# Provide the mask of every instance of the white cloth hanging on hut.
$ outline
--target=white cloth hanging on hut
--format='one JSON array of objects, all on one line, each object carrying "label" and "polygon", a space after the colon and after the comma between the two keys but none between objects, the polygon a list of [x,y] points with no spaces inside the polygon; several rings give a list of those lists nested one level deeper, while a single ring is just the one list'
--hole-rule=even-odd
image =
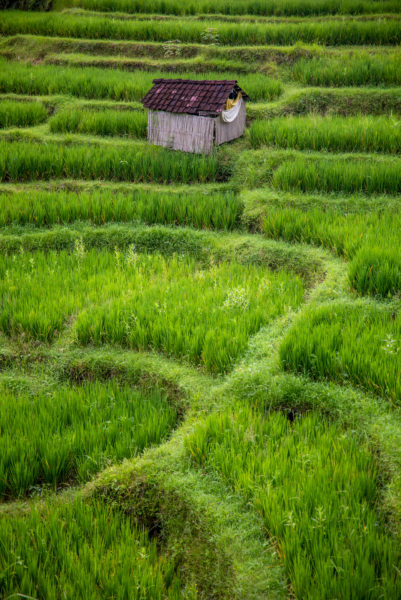
[{"label": "white cloth hanging on hut", "polygon": [[228,110],[223,110],[221,113],[221,118],[223,122],[230,123],[234,121],[237,117],[240,112],[242,104],[242,98],[240,97],[236,103]]}]

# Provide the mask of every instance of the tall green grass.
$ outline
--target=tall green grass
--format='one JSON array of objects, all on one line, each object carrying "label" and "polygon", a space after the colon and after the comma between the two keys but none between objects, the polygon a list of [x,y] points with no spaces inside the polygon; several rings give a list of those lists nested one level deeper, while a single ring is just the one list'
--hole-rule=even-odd
[{"label": "tall green grass", "polygon": [[[228,79],[238,79],[238,73],[222,73],[212,72],[194,73],[190,72],[180,73],[173,73],[158,71],[147,72],[143,71],[138,71],[131,73],[94,67],[66,67],[62,68],[50,65],[34,65],[7,62],[0,58],[0,91],[24,94],[39,94],[43,95],[61,93],[80,97],[129,101],[142,99],[152,86],[153,78],[175,78],[211,80]],[[264,75],[256,74],[243,74],[240,78],[240,84],[253,101],[263,101],[276,99],[282,92],[282,87],[280,82]]]},{"label": "tall green grass", "polygon": [[105,110],[103,111],[91,111],[78,109],[60,112],[50,119],[49,123],[50,131],[57,133],[57,132],[66,133],[70,132],[106,136],[125,136],[142,138],[146,137],[147,125],[147,116],[144,112],[136,111]]},{"label": "tall green grass", "polygon": [[399,67],[400,61],[400,55],[389,55],[368,54],[364,55],[356,55],[323,57],[306,59],[300,59],[291,68],[291,78],[305,85],[326,86],[360,86],[369,85],[386,86],[401,85],[401,75]]},{"label": "tall green grass", "polygon": [[126,387],[119,387],[114,381],[104,385],[96,383],[85,385],[81,388],[58,388],[54,394],[31,397],[24,395],[16,396],[6,391],[1,394],[0,429],[0,498],[7,499],[23,496],[38,489],[44,483],[55,488],[65,483],[84,482],[107,465],[135,455],[150,445],[161,442],[175,425],[176,417],[175,411],[169,406],[167,398],[159,392],[145,393]]},{"label": "tall green grass", "polygon": [[183,596],[182,584],[173,561],[159,554],[156,540],[150,540],[147,533],[135,526],[122,512],[99,503],[84,504],[81,499],[66,503],[47,502],[45,506],[33,508],[25,515],[0,515],[0,563],[1,567],[0,594],[3,598],[85,598],[89,600],[98,600],[106,598],[129,598],[133,600],[171,600],[196,600],[196,591],[189,591]]},{"label": "tall green grass", "polygon": [[12,225],[32,225],[36,227],[50,226],[56,224],[68,224],[77,221],[88,221],[96,226],[111,222],[134,222],[139,220],[148,224],[156,223],[178,225],[188,225],[199,228],[230,230],[239,227],[242,210],[242,204],[239,197],[230,192],[218,192],[194,188],[193,191],[182,192],[172,191],[137,190],[131,194],[107,191],[98,191],[91,193],[25,191],[12,194],[0,194],[0,226],[6,227]]},{"label": "tall green grass", "polygon": [[8,12],[3,15],[0,24],[0,35],[29,34],[80,38],[155,41],[164,41],[179,39],[183,42],[207,43],[204,37],[206,31],[212,28],[215,32],[220,43],[228,45],[260,45],[269,44],[288,45],[297,42],[311,43],[316,42],[327,45],[397,45],[401,40],[400,26],[398,19],[360,20],[307,21],[276,23],[242,23],[240,28],[237,23],[226,23],[211,20],[206,23],[193,20],[157,20],[150,18],[146,20],[109,19],[101,16],[89,16],[53,13],[49,14]]},{"label": "tall green grass", "polygon": [[0,128],[5,128],[14,126],[25,127],[36,125],[43,122],[48,118],[48,114],[43,104],[36,102],[24,102],[0,101]]},{"label": "tall green grass", "polygon": [[342,383],[351,382],[373,392],[388,398],[397,405],[401,403],[401,321],[399,307],[368,304],[334,304],[311,309],[301,317],[289,331],[281,344],[280,355],[284,368],[319,378],[325,377]]},{"label": "tall green grass", "polygon": [[300,150],[310,149],[315,150],[325,150],[343,152],[383,152],[396,154],[401,152],[401,122],[395,117],[329,117],[310,116],[308,117],[294,117],[278,118],[265,121],[259,120],[253,122],[250,129],[250,138],[252,146],[271,145],[283,148],[294,148]]},{"label": "tall green grass", "polygon": [[25,181],[54,178],[107,179],[118,181],[154,182],[167,183],[174,181],[184,183],[213,181],[223,176],[223,168],[216,155],[202,156],[187,153],[170,151],[160,147],[147,145],[135,145],[131,148],[114,146],[50,144],[19,142],[0,142],[0,181]]},{"label": "tall green grass", "polygon": [[217,13],[239,15],[257,15],[298,16],[340,14],[372,14],[384,12],[399,12],[400,8],[397,0],[383,0],[378,2],[374,0],[278,0],[218,0],[214,1],[208,0],[201,0],[197,2],[182,2],[175,0],[75,0],[74,4],[89,10],[104,11],[119,11],[131,13],[155,13],[181,15],[193,15],[203,13],[209,14]]},{"label": "tall green grass", "polygon": [[400,556],[398,545],[385,530],[383,521],[376,510],[380,477],[375,460],[364,446],[360,444],[354,432],[341,430],[338,426],[328,424],[317,414],[297,419],[292,423],[281,413],[263,414],[247,406],[239,405],[221,414],[214,414],[196,427],[193,433],[186,441],[187,450],[194,463],[212,472],[216,472],[238,493],[262,515],[269,537],[274,539],[276,548],[289,581],[289,594],[297,598],[319,600],[338,598],[352,598],[360,600],[398,597],[401,592],[401,582],[397,568]]}]

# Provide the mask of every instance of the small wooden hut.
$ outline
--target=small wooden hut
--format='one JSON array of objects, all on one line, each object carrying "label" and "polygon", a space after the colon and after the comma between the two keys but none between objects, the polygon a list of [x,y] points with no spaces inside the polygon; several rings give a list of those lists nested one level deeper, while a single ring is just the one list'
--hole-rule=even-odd
[{"label": "small wooden hut", "polygon": [[249,99],[247,95],[238,85],[236,80],[219,80],[215,81],[174,79],[153,79],[153,86],[142,101],[144,106],[148,109],[148,139],[150,143],[188,152],[202,153],[207,154],[211,152],[214,144],[218,145],[232,140],[242,135],[245,129],[246,115],[245,101]]}]

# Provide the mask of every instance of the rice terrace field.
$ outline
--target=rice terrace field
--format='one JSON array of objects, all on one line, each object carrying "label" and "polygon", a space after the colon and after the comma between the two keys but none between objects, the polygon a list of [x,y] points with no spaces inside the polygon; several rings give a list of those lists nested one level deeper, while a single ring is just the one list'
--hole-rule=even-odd
[{"label": "rice terrace field", "polygon": [[[401,1],[393,0],[0,0],[0,239],[0,598],[40,600],[400,600],[401,588]],[[236,80],[249,97],[245,135],[204,155],[170,150],[147,143],[147,114],[141,102],[155,78]]]}]

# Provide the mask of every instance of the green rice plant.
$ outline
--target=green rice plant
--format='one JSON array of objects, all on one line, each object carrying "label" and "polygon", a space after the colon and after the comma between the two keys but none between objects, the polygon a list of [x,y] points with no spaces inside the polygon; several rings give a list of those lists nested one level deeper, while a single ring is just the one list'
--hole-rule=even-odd
[{"label": "green rice plant", "polygon": [[0,565],[1,569],[0,594],[3,598],[21,597],[26,598],[85,598],[89,600],[99,600],[105,598],[129,598],[133,600],[196,600],[195,590],[183,592],[180,578],[176,573],[174,561],[159,554],[156,540],[150,540],[146,532],[133,524],[132,520],[117,509],[94,502],[87,504],[80,499],[58,504],[53,500],[38,508],[32,507],[28,514],[0,515]]},{"label": "green rice plant", "polygon": [[374,599],[379,597],[396,598],[401,594],[401,582],[397,567],[400,559],[399,547],[385,527],[384,521],[377,509],[377,502],[380,479],[376,461],[352,430],[346,431],[315,414],[296,419],[293,423],[282,413],[262,413],[245,404],[238,404],[223,413],[213,414],[195,428],[185,442],[188,453],[194,463],[210,472],[215,472],[262,515],[269,538],[274,538],[276,550],[282,562],[289,581],[289,593],[296,598],[319,600],[337,598]]},{"label": "green rice plant", "polygon": [[308,116],[310,117],[292,117],[278,118],[265,121],[259,120],[253,122],[250,129],[250,139],[253,147],[259,147],[263,145],[270,145],[283,148],[322,150],[342,152],[383,152],[396,154],[401,152],[401,122],[394,117],[332,117]]},{"label": "green rice plant", "polygon": [[166,396],[157,391],[144,393],[128,387],[120,387],[112,381],[106,384],[90,383],[80,388],[60,387],[51,395],[45,394],[38,397],[18,395],[5,391],[1,393],[0,442],[0,498],[7,499],[24,496],[45,484],[55,488],[66,483],[86,481],[109,464],[134,456],[150,445],[160,443],[175,425],[176,417],[174,409],[169,404]]},{"label": "green rice plant", "polygon": [[310,310],[301,316],[289,331],[281,344],[280,357],[284,368],[309,375],[315,378],[325,377],[338,382],[350,382],[387,398],[398,406],[401,402],[401,320],[399,307],[370,304],[329,304]]},{"label": "green rice plant", "polygon": [[[0,92],[12,92],[22,94],[33,94],[50,95],[58,93],[87,98],[110,99],[118,101],[141,100],[152,86],[153,78],[180,78],[209,80],[228,79],[238,79],[238,73],[223,73],[211,72],[195,73],[191,72],[177,73],[158,71],[138,71],[131,73],[110,69],[109,70],[95,67],[67,67],[61,68],[51,65],[35,65],[20,63],[12,63],[0,57]],[[276,99],[282,92],[282,86],[280,82],[262,74],[242,74],[240,83],[243,88],[254,101],[263,101]]]},{"label": "green rice plant", "polygon": [[220,13],[230,15],[262,15],[295,16],[346,14],[371,14],[389,12],[395,13],[400,12],[400,6],[396,0],[386,0],[378,2],[374,0],[341,0],[291,0],[218,0],[214,1],[208,0],[201,0],[197,2],[182,2],[175,0],[75,0],[74,4],[89,10],[134,13],[150,13],[182,15],[188,15]]},{"label": "green rice plant", "polygon": [[185,183],[212,181],[221,177],[223,168],[216,155],[204,156],[168,150],[161,147],[146,144],[120,147],[114,146],[48,144],[20,142],[1,142],[0,143],[0,181],[25,181],[54,178],[107,179],[119,181],[153,182],[168,183],[174,181]]},{"label": "green rice plant", "polygon": [[188,225],[199,228],[231,230],[239,227],[242,210],[242,203],[238,197],[231,192],[217,192],[194,188],[194,191],[182,192],[155,191],[146,189],[136,191],[131,194],[108,191],[98,191],[91,193],[31,191],[25,191],[12,194],[0,194],[0,226],[6,227],[12,225],[32,225],[36,227],[50,226],[56,224],[68,224],[78,221],[87,221],[96,225],[112,222],[130,222],[141,221],[148,224],[161,223],[161,224]]},{"label": "green rice plant", "polygon": [[398,160],[380,161],[349,160],[342,158],[331,160],[326,158],[310,160],[304,156],[283,162],[274,172],[272,179],[273,187],[284,191],[295,190],[303,192],[313,191],[328,192],[343,192],[350,193],[361,192],[369,194],[380,194],[384,193],[397,194],[401,192],[401,173],[400,164]]},{"label": "green rice plant", "polygon": [[383,298],[401,294],[401,259],[399,250],[400,228],[398,228],[398,235],[393,238],[394,243],[392,246],[390,241],[383,237],[383,242],[382,247],[378,245],[380,238],[375,238],[376,245],[364,245],[355,256],[350,264],[348,273],[350,285],[361,294],[369,294],[373,296],[379,296]]},{"label": "green rice plant", "polygon": [[[247,348],[249,337],[256,333],[262,326],[292,307],[298,306],[302,300],[303,290],[299,279],[283,272],[274,276],[261,267],[225,263],[206,269],[198,269],[193,259],[161,259],[150,258],[141,260],[130,274],[131,283],[122,288],[129,291],[116,300],[82,312],[78,315],[73,331],[79,343],[99,345],[112,343],[140,350],[154,348],[170,356],[181,357],[204,367],[212,373],[221,373],[229,370],[238,358]],[[128,254],[127,261],[131,260]]]},{"label": "green rice plant", "polygon": [[387,86],[396,86],[401,84],[401,75],[399,67],[400,61],[400,54],[392,55],[367,54],[351,55],[346,56],[314,57],[310,59],[300,59],[291,68],[291,77],[304,85],[325,86],[362,86],[366,85]]},{"label": "green rice plant", "polygon": [[144,112],[136,111],[105,110],[99,111],[91,111],[79,109],[68,110],[58,113],[50,119],[49,123],[50,131],[55,132],[66,133],[70,132],[106,136],[124,136],[145,138],[147,129],[147,116]]},{"label": "green rice plant", "polygon": [[398,19],[388,18],[365,20],[348,19],[344,20],[313,21],[313,20],[266,23],[249,22],[238,24],[211,20],[207,22],[185,19],[157,20],[153,18],[143,19],[109,19],[103,16],[60,14],[20,13],[11,11],[4,14],[0,23],[0,34],[7,36],[19,34],[26,34],[81,38],[150,41],[167,41],[179,38],[182,42],[209,43],[205,31],[212,29],[218,37],[219,43],[229,45],[263,45],[267,44],[288,45],[298,42],[311,43],[317,42],[327,45],[398,45],[401,40],[401,31]]},{"label": "green rice plant", "polygon": [[72,315],[78,315],[73,327],[72,336],[81,344],[94,344],[113,343],[140,350],[156,349],[168,355],[186,359],[214,373],[227,371],[247,347],[249,338],[264,325],[291,308],[299,306],[303,298],[303,286],[299,277],[282,272],[273,275],[264,266],[242,265],[235,263],[223,263],[206,268],[189,256],[173,255],[167,258],[159,255],[140,255],[131,244],[127,251],[86,250],[82,240],[76,239],[73,253],[37,252],[4,257],[0,264],[0,329],[7,335],[50,341],[61,332]]},{"label": "green rice plant", "polygon": [[49,117],[45,108],[40,102],[24,102],[0,101],[0,128],[5,128],[14,126],[21,127],[29,127],[43,122]]}]

